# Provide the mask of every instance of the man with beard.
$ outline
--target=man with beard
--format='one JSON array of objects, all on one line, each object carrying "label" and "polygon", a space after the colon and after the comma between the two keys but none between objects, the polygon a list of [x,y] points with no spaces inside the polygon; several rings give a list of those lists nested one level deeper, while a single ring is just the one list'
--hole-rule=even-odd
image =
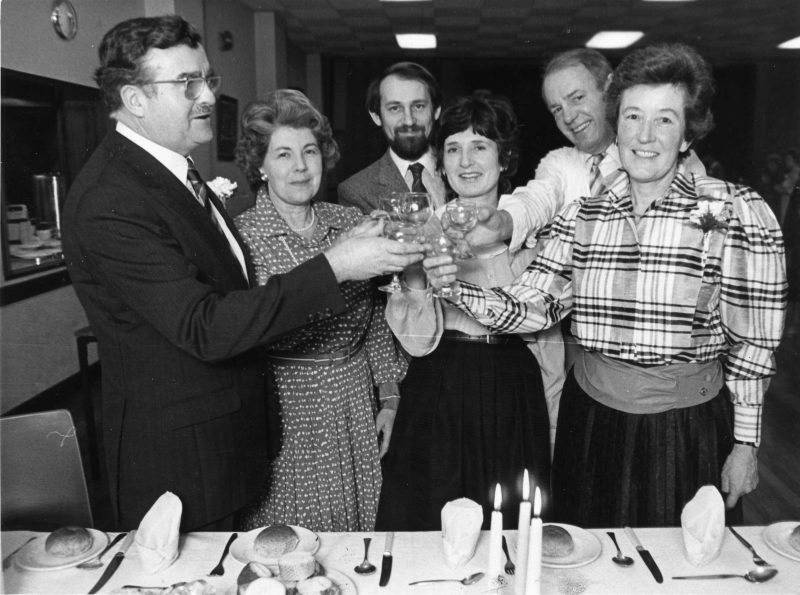
[{"label": "man with beard", "polygon": [[264,354],[256,349],[301,327],[345,312],[347,303],[338,283],[401,270],[421,258],[420,248],[383,239],[365,225],[318,256],[259,287],[249,254],[225,209],[197,171],[189,153],[213,138],[211,118],[221,80],[212,70],[195,27],[176,15],[123,21],[105,35],[99,47],[100,63],[94,77],[116,124],[80,172],[70,190],[64,210],[64,254],[73,285],[97,338],[103,368],[102,409],[105,449],[116,528],[122,530],[135,529],[155,500],[169,490],[182,501],[181,532],[232,530],[234,512],[258,494],[268,473],[268,439],[279,440],[276,417],[268,433]]},{"label": "man with beard", "polygon": [[434,208],[445,204],[445,189],[431,146],[436,121],[440,115],[442,98],[440,87],[430,72],[420,65],[409,62],[401,62],[391,66],[370,84],[367,93],[366,106],[375,124],[381,127],[389,143],[389,148],[382,158],[340,184],[338,190],[339,204],[358,207],[365,215],[378,208],[378,199],[392,192],[430,192]]}]

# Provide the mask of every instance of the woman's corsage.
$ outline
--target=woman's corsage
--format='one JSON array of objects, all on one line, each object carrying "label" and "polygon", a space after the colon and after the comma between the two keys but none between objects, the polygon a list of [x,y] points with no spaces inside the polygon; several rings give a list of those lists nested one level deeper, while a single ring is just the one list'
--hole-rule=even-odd
[{"label": "woman's corsage", "polygon": [[238,184],[229,180],[229,179],[221,177],[217,177],[206,184],[223,203],[233,195],[238,186]]},{"label": "woman's corsage", "polygon": [[718,192],[714,192],[712,196],[699,196],[696,208],[690,212],[689,217],[690,223],[700,228],[703,233],[703,250],[701,268],[705,266],[708,251],[710,242],[710,234],[715,230],[726,230],[733,211],[727,206],[722,194]]}]

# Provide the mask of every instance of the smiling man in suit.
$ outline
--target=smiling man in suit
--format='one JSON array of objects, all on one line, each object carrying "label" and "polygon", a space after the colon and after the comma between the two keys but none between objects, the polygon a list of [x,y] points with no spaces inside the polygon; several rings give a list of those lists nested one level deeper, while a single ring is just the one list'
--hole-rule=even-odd
[{"label": "smiling man in suit", "polygon": [[410,62],[401,62],[391,66],[371,83],[367,92],[366,107],[374,123],[381,128],[390,146],[382,158],[341,183],[338,188],[339,204],[358,207],[366,215],[377,208],[379,198],[391,192],[430,192],[435,208],[445,203],[445,187],[437,166],[431,145],[436,123],[441,111],[442,94],[437,82],[430,72],[420,65]]},{"label": "smiling man in suit", "polygon": [[275,417],[268,419],[263,357],[257,348],[302,326],[342,313],[346,305],[338,283],[399,270],[420,259],[419,248],[375,237],[379,231],[360,229],[322,254],[257,288],[250,258],[221,202],[204,183],[189,155],[193,149],[212,140],[211,116],[220,79],[211,69],[196,28],[178,16],[125,20],[106,34],[99,48],[101,64],[94,75],[116,125],[92,156],[71,187],[64,211],[64,250],[73,285],[95,333],[103,369],[103,432],[112,499],[118,530],[134,529],[155,500],[168,490],[183,501],[182,530],[231,530],[235,513],[261,490],[267,474],[268,450],[278,448]]}]

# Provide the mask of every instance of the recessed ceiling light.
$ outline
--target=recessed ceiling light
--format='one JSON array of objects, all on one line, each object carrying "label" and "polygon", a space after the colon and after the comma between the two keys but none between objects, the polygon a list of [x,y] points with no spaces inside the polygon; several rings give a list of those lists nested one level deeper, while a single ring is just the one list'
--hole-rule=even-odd
[{"label": "recessed ceiling light", "polygon": [[786,41],[778,45],[778,48],[783,49],[800,49],[800,37],[797,37]]},{"label": "recessed ceiling light", "polygon": [[586,47],[601,49],[608,49],[625,48],[633,44],[643,37],[644,33],[639,31],[603,31],[596,34],[586,43]]},{"label": "recessed ceiling light", "polygon": [[396,34],[397,44],[404,49],[435,49],[437,46],[436,36],[432,34]]}]

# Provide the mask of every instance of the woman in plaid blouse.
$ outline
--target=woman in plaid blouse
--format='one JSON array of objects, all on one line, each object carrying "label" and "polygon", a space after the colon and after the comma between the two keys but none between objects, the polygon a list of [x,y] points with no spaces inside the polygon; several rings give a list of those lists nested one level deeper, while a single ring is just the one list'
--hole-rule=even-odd
[{"label": "woman in plaid blouse", "polygon": [[[731,523],[742,517],[739,497],[755,488],[758,478],[756,461],[763,398],[775,369],[774,356],[784,324],[786,282],[783,239],[773,214],[753,189],[687,173],[681,164],[691,145],[711,130],[713,83],[710,67],[692,48],[678,44],[645,47],[628,55],[616,70],[607,93],[608,116],[615,122],[623,173],[601,196],[584,198],[565,207],[553,221],[545,247],[529,269],[509,287],[488,290],[462,282],[457,306],[496,332],[528,332],[551,326],[572,311],[572,331],[585,349],[570,373],[562,393],[552,474],[553,519],[588,527],[679,525],[682,508],[702,485],[712,484],[725,493]],[[453,282],[457,269],[445,256],[423,262],[434,287]]]}]

